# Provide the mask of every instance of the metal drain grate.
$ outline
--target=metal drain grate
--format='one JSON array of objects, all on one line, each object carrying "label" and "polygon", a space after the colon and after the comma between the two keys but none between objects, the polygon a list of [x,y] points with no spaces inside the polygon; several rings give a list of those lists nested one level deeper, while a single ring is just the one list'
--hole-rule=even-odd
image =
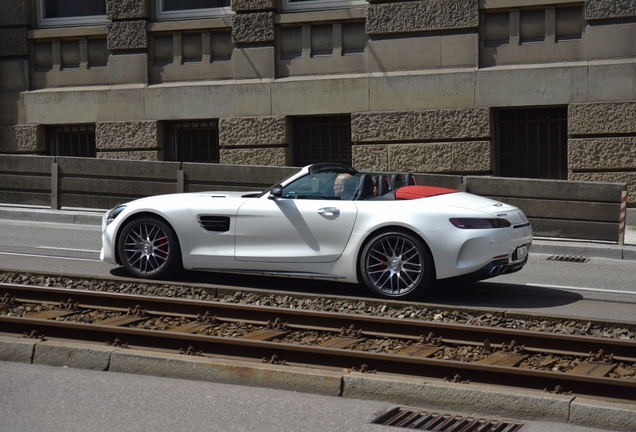
[{"label": "metal drain grate", "polygon": [[524,423],[514,422],[491,418],[483,418],[458,414],[420,411],[415,411],[397,407],[381,415],[371,423],[425,431],[466,432],[515,432],[520,430]]},{"label": "metal drain grate", "polygon": [[580,256],[558,255],[553,255],[549,257],[548,256],[547,260],[556,261],[569,262],[580,263],[584,263],[589,262],[590,258]]}]

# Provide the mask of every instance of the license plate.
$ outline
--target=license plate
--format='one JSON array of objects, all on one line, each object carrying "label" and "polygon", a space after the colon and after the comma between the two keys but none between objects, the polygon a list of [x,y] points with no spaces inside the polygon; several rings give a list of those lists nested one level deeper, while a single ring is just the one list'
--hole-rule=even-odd
[{"label": "license plate", "polygon": [[522,260],[526,258],[528,254],[528,249],[527,245],[523,245],[525,246],[521,246],[516,249],[513,255],[513,261],[517,261]]}]

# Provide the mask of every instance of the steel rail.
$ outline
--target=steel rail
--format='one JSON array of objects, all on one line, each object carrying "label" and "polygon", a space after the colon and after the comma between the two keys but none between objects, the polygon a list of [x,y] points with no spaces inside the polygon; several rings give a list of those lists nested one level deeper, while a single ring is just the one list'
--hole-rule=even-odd
[{"label": "steel rail", "polygon": [[22,302],[48,302],[53,304],[71,300],[86,309],[118,308],[123,311],[137,307],[147,310],[147,314],[195,317],[207,313],[222,321],[251,323],[259,325],[278,319],[293,329],[328,331],[338,331],[343,328],[347,329],[352,326],[364,336],[399,338],[412,340],[431,333],[443,343],[483,346],[486,339],[492,347],[498,348],[515,340],[516,346],[525,346],[526,351],[586,357],[590,353],[604,352],[619,361],[636,362],[636,341],[503,328],[429,321],[380,317],[358,314],[347,314],[250,305],[210,301],[202,301],[163,297],[157,297],[59,288],[27,286],[15,284],[0,284],[0,295],[6,293]]},{"label": "steel rail", "polygon": [[573,394],[636,402],[636,381],[517,368],[392,354],[375,353],[317,346],[298,345],[248,339],[189,334],[133,328],[5,316],[0,316],[0,327],[3,333],[26,334],[35,331],[49,339],[71,340],[104,344],[119,339],[129,347],[163,351],[184,351],[191,347],[207,356],[214,357],[219,356],[258,360],[276,358],[284,360],[286,364],[342,369],[367,367],[382,373],[444,379],[451,379],[459,374],[462,380],[473,382],[537,390],[561,388]]}]

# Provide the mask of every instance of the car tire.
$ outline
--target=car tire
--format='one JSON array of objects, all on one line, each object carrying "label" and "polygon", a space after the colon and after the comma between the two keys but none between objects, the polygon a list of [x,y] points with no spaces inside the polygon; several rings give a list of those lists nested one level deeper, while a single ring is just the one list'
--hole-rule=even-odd
[{"label": "car tire", "polygon": [[419,238],[408,232],[395,230],[382,232],[375,235],[365,244],[359,262],[362,277],[366,285],[374,294],[383,298],[391,299],[412,300],[420,297],[431,288],[434,271],[432,256],[428,248]]},{"label": "car tire", "polygon": [[120,259],[125,269],[135,277],[153,279],[166,279],[182,268],[181,259],[181,253],[178,241],[173,229],[165,221],[151,217],[144,217],[127,222],[121,232],[118,242],[118,251]]}]

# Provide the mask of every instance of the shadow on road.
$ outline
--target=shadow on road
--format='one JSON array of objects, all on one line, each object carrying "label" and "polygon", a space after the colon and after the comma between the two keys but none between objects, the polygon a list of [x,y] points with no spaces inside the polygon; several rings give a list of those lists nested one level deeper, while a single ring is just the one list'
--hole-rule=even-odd
[{"label": "shadow on road", "polygon": [[[580,294],[560,289],[488,282],[471,283],[440,283],[420,301],[413,303],[425,303],[429,305],[508,309],[528,309],[557,307],[571,304],[584,299]],[[323,281],[265,276],[258,276],[192,271],[184,271],[170,281],[180,283],[201,285],[200,288],[205,289],[208,284],[210,289],[222,286],[234,289],[254,289],[275,291],[283,295],[299,293],[321,295],[334,295],[378,300],[365,286],[361,285],[329,281]],[[131,279],[122,266],[110,271],[113,276]]]}]

